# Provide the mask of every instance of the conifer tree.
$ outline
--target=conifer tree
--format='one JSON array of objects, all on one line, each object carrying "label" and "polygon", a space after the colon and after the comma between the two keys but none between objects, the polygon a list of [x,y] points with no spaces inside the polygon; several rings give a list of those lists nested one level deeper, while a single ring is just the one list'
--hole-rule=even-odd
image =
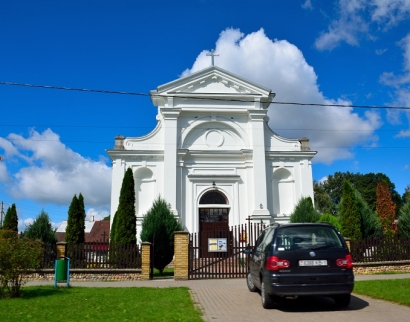
[{"label": "conifer tree", "polygon": [[4,218],[2,230],[8,230],[18,232],[18,218],[17,214],[16,205],[13,203],[11,207],[8,207],[6,214]]},{"label": "conifer tree", "polygon": [[55,231],[52,227],[48,214],[43,210],[42,210],[33,223],[28,226],[25,230],[23,235],[27,238],[38,240],[45,244],[53,244],[56,242]]},{"label": "conifer tree", "polygon": [[312,198],[310,197],[304,197],[299,200],[299,201],[290,217],[290,222],[293,223],[312,223],[317,222],[320,218],[320,216],[314,208],[313,205]]},{"label": "conifer tree", "polygon": [[379,218],[376,213],[372,210],[370,208],[366,202],[363,198],[360,192],[356,189],[354,189],[355,196],[357,200],[359,213],[360,213],[361,223],[361,228],[362,238],[368,238],[366,237],[376,236],[380,235],[382,231],[381,224]]},{"label": "conifer tree", "polygon": [[398,236],[406,238],[410,238],[410,201],[409,201],[404,204],[404,206],[400,209],[399,213],[398,220]]},{"label": "conifer tree", "polygon": [[111,235],[111,241],[115,243],[128,244],[136,244],[136,227],[135,204],[135,189],[133,173],[131,168],[128,168],[124,176],[120,193],[119,202],[118,208],[114,216],[112,228],[114,231]]},{"label": "conifer tree", "polygon": [[395,218],[396,220],[396,204],[392,200],[390,191],[387,185],[384,181],[380,181],[377,186],[376,192],[377,196],[376,210],[379,217],[380,217],[380,221],[383,229],[383,234],[386,236],[391,236],[395,235],[396,231]]},{"label": "conifer tree", "polygon": [[183,230],[182,226],[174,216],[164,199],[160,197],[158,197],[153,204],[144,217],[142,222],[141,237],[141,242],[149,242],[153,244],[154,260],[154,267],[162,273],[164,268],[171,262],[174,254],[174,232]]},{"label": "conifer tree", "polygon": [[68,212],[68,218],[65,239],[67,243],[75,245],[79,244],[84,243],[85,239],[84,231],[85,229],[85,218],[84,201],[82,196],[80,192],[79,198],[75,194],[70,205]]},{"label": "conifer tree", "polygon": [[344,180],[342,190],[342,197],[340,209],[340,216],[341,232],[344,237],[347,237],[353,240],[359,240],[362,238],[361,227],[361,217],[358,202],[354,192],[354,190],[350,183],[346,180]]}]

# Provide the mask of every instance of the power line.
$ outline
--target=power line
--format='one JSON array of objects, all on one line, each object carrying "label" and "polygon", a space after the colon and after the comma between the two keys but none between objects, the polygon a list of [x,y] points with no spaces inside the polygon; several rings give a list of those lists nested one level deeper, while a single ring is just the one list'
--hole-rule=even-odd
[{"label": "power line", "polygon": [[[50,85],[40,85],[25,83],[21,83],[0,81],[0,85],[7,85],[23,87],[50,89],[71,91],[75,91],[107,94],[128,95],[148,97],[151,95],[146,93],[130,92],[122,91],[104,90],[81,88],[75,88],[58,86]],[[378,109],[391,109],[406,110],[410,110],[410,107],[402,106],[387,106],[365,105],[341,104],[308,103],[294,102],[281,102],[275,101],[271,104],[284,105],[291,105],[319,107],[344,107],[355,108]],[[182,94],[180,95],[174,95],[173,97],[187,98],[195,100],[204,100],[225,101],[248,102],[248,100],[244,100],[231,98],[220,98],[194,97],[189,95],[185,96]],[[161,95],[156,95],[160,97],[166,97]],[[172,96],[173,95],[167,95],[167,97]]]}]

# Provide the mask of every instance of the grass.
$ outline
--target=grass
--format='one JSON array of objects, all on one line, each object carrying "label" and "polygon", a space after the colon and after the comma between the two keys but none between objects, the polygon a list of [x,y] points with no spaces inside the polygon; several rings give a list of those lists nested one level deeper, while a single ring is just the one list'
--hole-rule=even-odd
[{"label": "grass", "polygon": [[174,268],[165,268],[162,273],[161,275],[159,271],[160,270],[154,269],[154,272],[153,279],[161,279],[171,277],[175,276],[174,275]]},{"label": "grass", "polygon": [[354,288],[354,293],[365,295],[373,298],[385,300],[408,306],[410,307],[410,279],[394,279],[390,280],[380,280],[360,281],[356,281]]},{"label": "grass", "polygon": [[47,286],[23,287],[22,292],[22,298],[0,300],[1,322],[12,321],[91,321],[202,321],[201,312],[195,308],[187,287],[174,288],[91,288],[79,287],[71,288]]}]

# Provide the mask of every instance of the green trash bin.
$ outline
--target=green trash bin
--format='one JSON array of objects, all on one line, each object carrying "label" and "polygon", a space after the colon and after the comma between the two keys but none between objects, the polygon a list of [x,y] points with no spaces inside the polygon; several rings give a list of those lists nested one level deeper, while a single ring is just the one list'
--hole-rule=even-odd
[{"label": "green trash bin", "polygon": [[64,281],[64,283],[67,279],[67,262],[64,258],[63,260],[56,260],[56,281],[59,282]]},{"label": "green trash bin", "polygon": [[55,276],[54,283],[56,287],[58,282],[66,282],[68,287],[69,286],[70,272],[70,260],[71,259],[68,258],[64,259],[56,259],[55,262]]}]

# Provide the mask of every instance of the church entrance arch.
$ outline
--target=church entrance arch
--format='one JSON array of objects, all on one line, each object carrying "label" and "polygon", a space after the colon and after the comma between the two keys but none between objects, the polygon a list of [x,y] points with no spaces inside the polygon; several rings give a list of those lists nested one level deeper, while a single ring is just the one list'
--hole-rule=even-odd
[{"label": "church entrance arch", "polygon": [[229,216],[230,206],[227,197],[221,192],[217,190],[212,190],[207,192],[200,198],[199,205],[199,224],[200,246],[200,253],[201,257],[224,257],[230,255],[229,247],[225,248],[227,252],[212,252],[209,248],[209,240],[212,239],[225,238],[223,239],[229,245],[231,240],[229,232]]},{"label": "church entrance arch", "polygon": [[225,195],[219,191],[213,190],[205,193],[201,198],[199,202],[199,231],[207,231],[228,230],[230,205],[228,205],[228,201]]}]

